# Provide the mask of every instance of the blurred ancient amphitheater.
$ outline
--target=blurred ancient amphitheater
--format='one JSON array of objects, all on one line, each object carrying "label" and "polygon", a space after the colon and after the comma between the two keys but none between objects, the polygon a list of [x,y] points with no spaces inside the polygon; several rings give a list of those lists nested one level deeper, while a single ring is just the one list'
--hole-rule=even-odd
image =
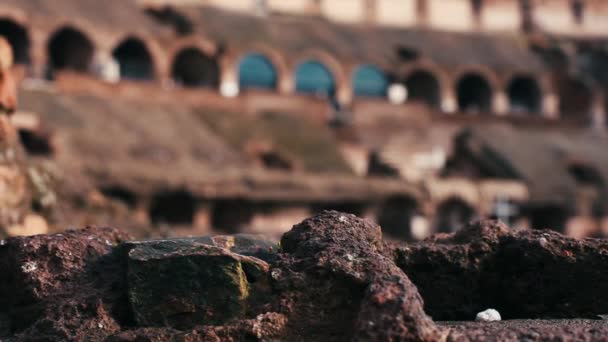
[{"label": "blurred ancient amphitheater", "polygon": [[335,208],[377,220],[394,237],[417,240],[435,231],[450,231],[473,217],[498,217],[517,227],[554,228],[578,236],[608,234],[607,210],[608,144],[606,137],[608,102],[608,1],[598,0],[108,0],[5,0],[0,3],[0,31],[14,46],[17,72],[22,80],[21,129],[32,154],[55,160],[70,175],[82,175],[87,185],[105,197],[126,203],[129,218],[141,224],[164,223],[187,226],[199,233],[214,229],[234,231],[275,231],[320,209]]}]

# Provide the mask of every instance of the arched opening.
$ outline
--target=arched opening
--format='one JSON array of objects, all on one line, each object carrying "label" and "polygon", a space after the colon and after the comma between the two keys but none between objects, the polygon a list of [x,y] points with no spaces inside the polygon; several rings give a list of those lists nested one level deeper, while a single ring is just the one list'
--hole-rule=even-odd
[{"label": "arched opening", "polygon": [[353,75],[352,83],[354,95],[357,97],[384,97],[386,96],[389,83],[385,74],[378,68],[372,65],[365,65],[358,68]]},{"label": "arched opening", "polygon": [[475,215],[475,210],[466,202],[459,198],[453,197],[441,203],[438,208],[437,213],[437,231],[445,233],[455,232],[456,231],[468,223]]},{"label": "arched opening", "polygon": [[242,90],[251,88],[260,89],[276,89],[278,76],[277,70],[270,60],[270,59],[263,55],[258,53],[253,53],[245,56],[241,61],[239,65],[239,85]]},{"label": "arched opening", "polygon": [[581,120],[588,120],[591,110],[593,97],[591,89],[583,81],[576,79],[568,78],[558,82],[559,96],[560,103],[559,108],[562,118],[580,121]]},{"label": "arched opening", "polygon": [[199,50],[195,48],[186,48],[177,55],[174,61],[172,69],[172,76],[176,83],[180,84],[187,87],[202,87],[217,88],[219,84],[219,67],[216,60],[204,54]]},{"label": "arched opening", "polygon": [[576,202],[577,202],[577,214],[583,216],[590,216],[598,218],[603,217],[606,213],[605,207],[606,199],[605,184],[603,178],[596,169],[588,165],[581,163],[574,163],[568,166],[569,173],[575,180],[577,184],[578,190]]},{"label": "arched opening", "polygon": [[137,206],[138,200],[137,195],[132,191],[126,188],[116,185],[108,186],[100,188],[100,192],[106,197],[108,198],[124,204],[126,206],[131,209],[133,209]]},{"label": "arched opening", "polygon": [[408,101],[424,103],[434,108],[439,108],[441,103],[440,86],[438,81],[432,73],[425,71],[415,71],[406,78],[405,85],[408,91]]},{"label": "arched opening", "polygon": [[513,113],[539,113],[541,110],[542,96],[540,88],[535,79],[527,77],[517,77],[510,82],[507,90],[510,106],[510,111]]},{"label": "arched opening", "polygon": [[380,208],[377,215],[377,221],[386,235],[403,240],[412,240],[412,230],[411,232],[412,221],[417,209],[417,204],[414,198],[403,196],[396,196],[386,200]]},{"label": "arched opening", "polygon": [[323,98],[333,97],[335,93],[336,84],[333,76],[327,67],[318,61],[311,60],[302,63],[297,67],[295,73],[296,91],[305,94],[312,94]]},{"label": "arched opening", "polygon": [[458,106],[461,112],[478,113],[490,113],[492,110],[492,90],[489,83],[481,76],[477,74],[466,74],[457,82],[457,90]]},{"label": "arched opening", "polygon": [[12,47],[13,49],[14,62],[17,64],[30,64],[30,41],[27,30],[25,28],[11,20],[7,19],[0,19],[0,35],[6,38]]},{"label": "arched opening", "polygon": [[34,156],[52,157],[54,153],[54,148],[51,142],[51,136],[48,132],[40,130],[20,129],[18,131],[19,138],[21,143],[29,155]]},{"label": "arched opening", "polygon": [[113,52],[113,56],[119,64],[120,68],[120,75],[122,79],[141,80],[152,80],[154,77],[154,64],[151,56],[147,48],[143,42],[134,38],[128,38],[116,47]]},{"label": "arched opening", "polygon": [[83,33],[70,27],[66,27],[56,32],[51,38],[48,45],[48,55],[50,59],[49,71],[51,76],[56,71],[67,69],[80,72],[88,72],[94,55],[94,45]]},{"label": "arched opening", "polygon": [[238,199],[233,199],[229,200],[217,201],[214,205],[212,212],[211,223],[213,228],[229,234],[233,234],[241,232],[252,222],[255,212],[255,205],[249,201]]},{"label": "arched opening", "polygon": [[196,208],[196,199],[192,194],[186,191],[180,190],[178,191],[174,191],[160,192],[153,197],[150,207],[150,215],[152,222],[159,224],[192,225]]},{"label": "arched opening", "polygon": [[533,229],[546,229],[564,232],[565,230],[566,223],[570,215],[569,209],[556,205],[546,205],[544,206],[536,206],[528,209],[530,222]]}]

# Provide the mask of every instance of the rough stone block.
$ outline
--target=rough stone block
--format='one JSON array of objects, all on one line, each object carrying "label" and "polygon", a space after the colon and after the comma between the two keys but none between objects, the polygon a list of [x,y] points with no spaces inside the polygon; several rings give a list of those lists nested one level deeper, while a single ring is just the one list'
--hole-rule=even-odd
[{"label": "rough stone block", "polygon": [[179,328],[187,328],[199,325],[217,325],[231,319],[243,317],[246,311],[251,288],[250,283],[255,281],[268,272],[268,265],[262,260],[233,253],[226,249],[199,242],[194,239],[177,239],[134,243],[128,254],[128,278],[129,297],[136,322],[141,326],[167,326]]}]

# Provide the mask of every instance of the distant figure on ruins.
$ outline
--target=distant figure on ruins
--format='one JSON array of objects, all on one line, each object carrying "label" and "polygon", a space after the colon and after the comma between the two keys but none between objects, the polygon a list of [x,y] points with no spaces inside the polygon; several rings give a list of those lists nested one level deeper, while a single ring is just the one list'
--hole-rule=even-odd
[{"label": "distant figure on ruins", "polygon": [[43,232],[33,227],[46,227],[46,223],[39,224],[42,220],[30,214],[31,193],[27,171],[26,155],[21,145],[17,131],[11,122],[10,115],[16,110],[17,100],[16,82],[11,70],[13,63],[13,54],[12,49],[7,40],[0,36],[0,235],[19,235]]}]

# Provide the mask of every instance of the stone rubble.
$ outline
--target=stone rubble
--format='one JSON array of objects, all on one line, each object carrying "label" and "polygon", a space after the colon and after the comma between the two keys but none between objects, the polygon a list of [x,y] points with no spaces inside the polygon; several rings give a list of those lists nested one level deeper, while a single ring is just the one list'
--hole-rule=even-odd
[{"label": "stone rubble", "polygon": [[[592,289],[604,289],[608,283],[603,271],[608,261],[608,245],[600,240],[575,241],[553,233],[529,232],[511,232],[503,225],[490,221],[477,222],[454,234],[434,237],[418,244],[397,247],[384,243],[378,225],[351,215],[328,211],[305,220],[283,236],[279,245],[251,235],[134,241],[127,235],[111,228],[90,228],[66,231],[61,234],[8,238],[0,247],[0,339],[14,341],[416,341],[533,340],[597,340],[608,335],[608,328],[596,317],[604,313],[606,296]],[[590,320],[472,322],[475,313],[493,306],[508,318],[594,317]],[[437,319],[456,318],[480,307],[463,322],[434,322],[427,312]],[[484,320],[499,318],[498,311],[479,313]],[[569,306],[548,300],[569,298]],[[496,290],[505,300],[489,295]],[[532,296],[546,296],[538,301]],[[543,236],[547,243],[538,243]]]}]

